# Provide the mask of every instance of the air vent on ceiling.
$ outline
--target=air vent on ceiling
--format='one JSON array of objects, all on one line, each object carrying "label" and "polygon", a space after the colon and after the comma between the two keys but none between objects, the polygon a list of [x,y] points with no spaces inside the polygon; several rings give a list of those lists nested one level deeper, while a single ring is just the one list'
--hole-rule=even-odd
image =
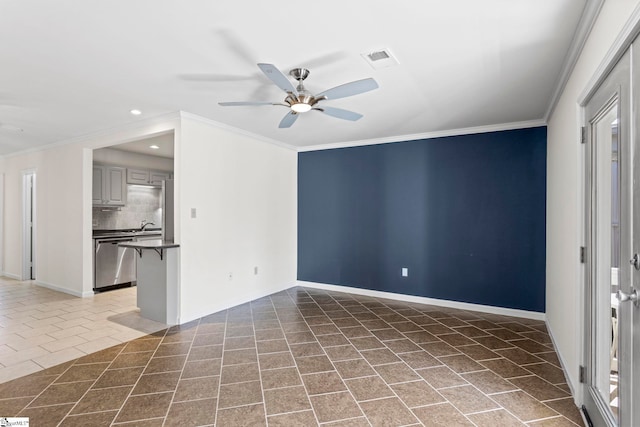
[{"label": "air vent on ceiling", "polygon": [[374,69],[378,69],[398,65],[398,62],[389,49],[385,48],[385,49],[378,50],[371,52],[362,54],[362,56]]},{"label": "air vent on ceiling", "polygon": [[373,52],[369,54],[368,55],[369,59],[374,62],[377,61],[389,58],[389,54],[387,52],[383,51],[376,51],[378,52]]}]

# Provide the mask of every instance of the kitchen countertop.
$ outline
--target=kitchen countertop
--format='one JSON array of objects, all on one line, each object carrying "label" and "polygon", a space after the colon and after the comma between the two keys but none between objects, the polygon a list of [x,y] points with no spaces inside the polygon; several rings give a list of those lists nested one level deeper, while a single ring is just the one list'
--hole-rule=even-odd
[{"label": "kitchen countertop", "polygon": [[170,241],[166,241],[159,239],[154,240],[148,240],[137,242],[124,242],[119,244],[118,246],[127,248],[140,249],[163,249],[176,248],[180,245]]},{"label": "kitchen countertop", "polygon": [[147,228],[142,232],[139,228],[137,229],[93,229],[93,239],[116,237],[133,237],[138,236],[159,235],[163,234],[161,228]]}]

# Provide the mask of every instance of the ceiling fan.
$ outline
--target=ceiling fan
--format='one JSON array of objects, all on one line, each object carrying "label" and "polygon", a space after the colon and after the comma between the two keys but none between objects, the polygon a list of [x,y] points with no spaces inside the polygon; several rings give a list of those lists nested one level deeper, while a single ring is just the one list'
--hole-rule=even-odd
[{"label": "ceiling fan", "polygon": [[270,105],[283,106],[290,109],[280,123],[278,128],[288,128],[292,126],[300,114],[313,110],[319,111],[330,116],[346,120],[355,121],[363,117],[363,115],[352,111],[317,104],[321,101],[337,99],[352,96],[379,88],[377,83],[372,77],[343,84],[314,95],[305,89],[303,82],[309,75],[310,71],[304,68],[294,68],[289,73],[298,83],[296,88],[279,69],[272,64],[259,63],[258,66],[268,78],[287,94],[283,102],[254,102],[250,101],[232,102],[219,102],[220,106],[253,106]]}]

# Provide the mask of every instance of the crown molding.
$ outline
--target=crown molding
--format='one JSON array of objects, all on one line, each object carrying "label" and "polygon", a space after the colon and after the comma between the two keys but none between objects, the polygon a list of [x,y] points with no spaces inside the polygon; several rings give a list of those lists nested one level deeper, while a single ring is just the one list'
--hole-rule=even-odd
[{"label": "crown molding", "polygon": [[545,115],[545,121],[548,122],[556,107],[568,82],[586,43],[589,35],[596,21],[605,0],[587,0],[582,14],[570,46],[564,61],[562,69]]},{"label": "crown molding", "polygon": [[[0,156],[0,158],[10,158],[47,150],[67,145],[76,144],[93,141],[103,138],[108,139],[116,137],[116,135],[128,132],[133,132],[173,121],[180,120],[180,115],[178,111],[153,117],[147,119],[139,120],[116,127],[107,129],[56,142]],[[141,138],[130,138],[130,141],[126,140],[119,140],[118,144],[128,142]],[[152,133],[156,134],[165,132],[170,129],[164,128]]]},{"label": "crown molding", "polygon": [[298,152],[316,151],[323,150],[383,144],[410,141],[414,140],[429,139],[445,137],[484,133],[509,130],[522,129],[542,126],[546,126],[546,120],[536,120],[499,124],[482,126],[447,130],[415,134],[403,135],[363,140],[317,145],[298,148]]},{"label": "crown molding", "polygon": [[584,106],[603,82],[620,59],[625,53],[635,39],[640,33],[640,3],[634,10],[598,67],[591,78],[585,86],[585,88],[580,94],[578,98],[578,105]]}]

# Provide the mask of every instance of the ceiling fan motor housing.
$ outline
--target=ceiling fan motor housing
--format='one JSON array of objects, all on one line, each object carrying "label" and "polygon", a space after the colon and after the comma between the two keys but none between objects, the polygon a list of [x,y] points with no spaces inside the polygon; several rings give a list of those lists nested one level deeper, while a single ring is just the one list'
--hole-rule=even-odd
[{"label": "ceiling fan motor housing", "polygon": [[290,75],[295,79],[300,82],[304,80],[309,76],[310,72],[308,69],[304,68],[295,68],[291,70],[290,71]]}]

